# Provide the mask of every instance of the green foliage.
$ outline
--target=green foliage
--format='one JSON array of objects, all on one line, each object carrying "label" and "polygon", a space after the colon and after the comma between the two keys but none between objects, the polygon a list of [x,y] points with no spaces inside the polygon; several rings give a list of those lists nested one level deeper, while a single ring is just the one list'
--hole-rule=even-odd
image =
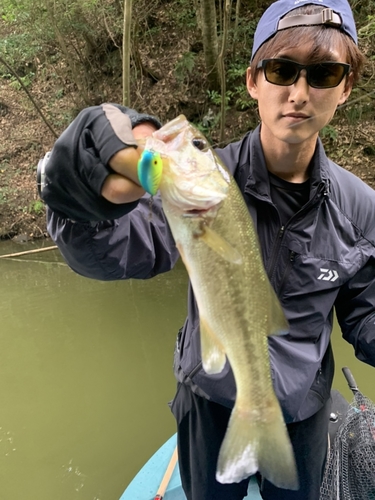
[{"label": "green foliage", "polygon": [[235,60],[228,68],[227,73],[227,81],[230,83],[237,80],[238,79],[244,80],[246,75],[247,65],[248,64],[244,64],[240,61]]},{"label": "green foliage", "polygon": [[10,187],[6,185],[2,186],[4,187],[0,187],[0,205],[8,203],[9,199],[11,199],[14,194],[15,190],[15,189]]},{"label": "green foliage", "polygon": [[321,130],[320,134],[322,139],[324,140],[333,142],[337,140],[338,136],[338,132],[337,131],[333,126],[328,124]]},{"label": "green foliage", "polygon": [[[220,93],[220,92],[213,90],[207,90],[207,94],[209,101],[211,101],[212,104],[219,106],[221,105],[222,97]],[[229,100],[229,96],[226,96],[226,105],[228,104]]]},{"label": "green foliage", "polygon": [[161,32],[161,27],[159,26],[151,26],[153,27],[148,27],[147,30],[146,35],[152,38],[153,37],[158,36]]},{"label": "green foliage", "polygon": [[345,108],[345,113],[348,123],[353,126],[356,126],[361,119],[363,114],[363,105],[361,101],[358,102],[352,105],[350,105]]},{"label": "green foliage", "polygon": [[[102,96],[116,96],[118,81],[121,74],[122,12],[123,1],[115,0],[2,0],[0,14],[5,36],[0,36],[0,54],[17,73],[27,88],[36,80],[48,82],[52,98],[60,100],[72,93],[72,106],[82,109],[85,105],[102,101]],[[183,84],[179,90],[186,92],[187,100],[199,93],[199,110],[192,113],[195,119],[205,109],[221,105],[221,95],[219,91],[207,92],[203,86],[206,75],[197,73],[198,60],[202,64],[202,46],[195,8],[199,3],[192,0],[175,0],[161,1],[137,0],[134,4],[134,14],[132,63],[137,72],[137,95],[143,104],[141,84],[138,69],[152,60],[151,70],[160,66],[159,79],[163,79],[164,63],[170,76],[172,70],[178,83]],[[248,66],[254,33],[261,9],[271,4],[271,0],[261,0],[255,3],[242,2],[238,25],[234,23],[235,2],[233,8],[225,62],[226,70],[226,83],[225,106],[240,111],[253,111],[257,105],[248,94],[245,83],[246,70]],[[359,36],[367,47],[371,47],[375,34],[375,5],[373,0],[353,0],[353,7],[358,20]],[[362,95],[353,93],[351,99],[364,98],[339,112],[341,118],[345,117],[351,123],[355,124],[374,103],[365,97],[366,88]],[[65,127],[71,119],[69,112],[64,111],[53,119],[56,127]],[[0,65],[0,77],[10,80],[12,86],[19,90],[20,85],[8,69]],[[176,42],[176,31],[179,38],[175,52],[169,44]],[[219,31],[221,25],[218,19],[219,44],[222,35]],[[181,54],[176,62],[178,49]],[[330,135],[329,129],[323,133]],[[374,51],[369,50],[370,58]]]},{"label": "green foliage", "polygon": [[354,127],[358,126],[359,120],[366,119],[373,113],[373,84],[371,87],[371,78],[369,91],[366,90],[367,86],[367,82],[365,81],[359,86],[354,88],[347,102],[340,107],[337,115],[346,121],[350,126]]},{"label": "green foliage", "polygon": [[236,33],[231,32],[232,37],[239,41],[237,44],[237,52],[240,50],[244,58],[249,62],[253,39],[258,20],[260,18],[256,17],[250,20],[245,18],[240,23],[237,29]]},{"label": "green foliage", "polygon": [[169,9],[169,15],[173,21],[177,24],[177,26],[184,29],[192,29],[196,27],[197,23],[196,13],[193,7],[191,2],[188,0],[177,0],[174,3],[174,8]]},{"label": "green foliage", "polygon": [[204,117],[201,122],[197,122],[193,123],[196,128],[204,135],[211,145],[213,144],[212,133],[216,128],[219,124],[220,120],[220,113],[215,114],[217,115],[213,115],[211,120],[210,121],[206,121]]},{"label": "green foliage", "polygon": [[[21,78],[27,77],[24,82],[27,87],[36,71],[42,72],[46,64],[56,63],[54,70],[64,84],[72,82],[78,90],[84,105],[92,104],[91,98],[97,98],[96,91],[99,95],[102,90],[97,85],[92,92],[94,83],[98,81],[98,73],[107,70],[105,63],[107,55],[116,47],[121,44],[122,30],[122,19],[121,6],[114,0],[3,0],[1,11],[3,21],[7,24],[5,37],[0,37],[0,54]],[[0,66],[0,76],[9,78],[9,71]],[[14,86],[18,89],[19,83],[14,82]]]},{"label": "green foliage", "polygon": [[[249,96],[245,83],[232,88],[230,86],[226,92],[225,99],[225,104],[228,110],[232,105],[238,110],[243,111],[249,109],[253,109],[257,107],[257,103]],[[221,105],[222,97],[220,92],[207,90],[208,97],[212,104],[219,106]]]},{"label": "green foliage", "polygon": [[[26,88],[30,86],[35,75],[32,71],[29,74],[23,77],[19,77],[22,83]],[[11,76],[11,81],[12,79],[10,86],[15,89],[17,90],[21,90],[22,86],[18,79],[17,79],[13,76]]]},{"label": "green foliage", "polygon": [[183,81],[185,78],[186,74],[191,74],[194,68],[195,64],[196,54],[192,52],[184,52],[175,67],[175,71],[176,79],[179,81]]},{"label": "green foliage", "polygon": [[248,92],[245,83],[236,87],[232,91],[228,91],[227,93],[234,105],[237,110],[243,111],[249,109],[253,109],[257,107],[257,103],[250,96]]},{"label": "green foliage", "polygon": [[31,203],[30,203],[28,211],[30,214],[34,214],[38,216],[43,214],[45,210],[45,206],[43,202],[40,200],[36,200]]},{"label": "green foliage", "polygon": [[3,0],[2,2],[1,19],[5,22],[9,24],[13,23],[23,16],[27,15],[25,11],[20,8],[20,2],[15,2],[12,0]]},{"label": "green foliage", "polygon": [[62,99],[64,97],[65,93],[64,89],[63,88],[59,88],[55,93],[56,100],[57,99]]},{"label": "green foliage", "polygon": [[4,193],[4,188],[0,188],[0,205],[3,204],[7,203],[7,195],[8,194]]},{"label": "green foliage", "polygon": [[[0,53],[1,55],[11,67],[15,68],[18,74],[22,77],[33,71],[34,67],[33,62],[35,58],[40,50],[40,44],[34,39],[30,33],[11,33],[7,38],[0,37]],[[7,68],[0,64],[0,77],[10,78],[10,76]]]},{"label": "green foliage", "polygon": [[217,105],[215,106],[220,106],[222,97],[220,93],[218,91],[212,90],[207,90],[207,95],[210,102],[211,100],[211,103]]},{"label": "green foliage", "polygon": [[371,37],[375,37],[375,15],[368,15],[367,18],[367,23],[358,30],[358,34],[359,38],[365,39],[370,39]]}]

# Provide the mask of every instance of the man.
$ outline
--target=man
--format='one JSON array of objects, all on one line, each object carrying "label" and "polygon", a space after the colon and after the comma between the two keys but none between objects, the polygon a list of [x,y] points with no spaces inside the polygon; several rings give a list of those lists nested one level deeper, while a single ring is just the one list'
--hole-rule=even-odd
[{"label": "man", "polygon": [[[337,107],[347,101],[364,60],[358,49],[355,24],[348,0],[279,0],[266,10],[256,29],[251,65],[247,73],[247,87],[251,96],[258,101],[261,125],[240,141],[217,151],[234,176],[242,192],[257,229],[267,273],[284,309],[291,330],[287,336],[270,338],[269,347],[274,387],[282,408],[296,458],[300,487],[298,491],[280,489],[259,477],[263,499],[318,500],[327,447],[327,431],[334,363],[330,342],[334,308],[345,339],[353,345],[358,358],[375,367],[375,193],[361,181],[329,160],[318,137],[319,132],[331,119]],[[84,110],[57,141],[45,168],[45,182],[41,195],[48,205],[48,229],[68,263],[77,272],[96,279],[147,278],[172,268],[178,255],[157,195],[152,205],[153,217],[149,217],[150,206],[135,172],[138,156],[134,139],[149,135],[160,126],[154,118],[108,104]],[[246,494],[248,479],[236,484],[221,485],[215,478],[216,461],[235,398],[235,384],[229,366],[214,377],[207,375],[201,367],[198,311],[190,288],[188,302],[188,317],[178,337],[175,359],[178,390],[171,408],[177,419],[180,469],[184,490],[189,500],[242,499]]]}]

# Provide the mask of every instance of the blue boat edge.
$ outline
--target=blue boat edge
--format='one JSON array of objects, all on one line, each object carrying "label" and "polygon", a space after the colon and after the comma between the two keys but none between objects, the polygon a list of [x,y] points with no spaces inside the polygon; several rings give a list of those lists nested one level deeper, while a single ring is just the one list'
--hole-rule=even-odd
[{"label": "blue boat edge", "polygon": [[[154,500],[177,443],[177,434],[174,434],[160,447],[135,476],[122,495],[119,500]],[[332,407],[332,414],[336,418],[330,419],[329,428],[329,437],[331,442],[334,442],[335,436],[347,413],[349,407],[349,403],[341,393],[335,389],[331,389]],[[162,500],[187,500],[182,489],[178,463],[177,463],[165,494]],[[252,477],[249,484],[248,493],[244,500],[262,500],[259,492],[259,488],[255,478]]]},{"label": "blue boat edge", "polygon": [[[122,495],[119,500],[154,500],[177,443],[177,434],[174,434],[157,450],[135,476]],[[182,488],[178,463],[177,463],[172,475],[165,494],[162,500],[187,500]],[[258,485],[255,478],[251,478],[248,489],[248,493],[244,500],[262,500],[259,491]]]}]

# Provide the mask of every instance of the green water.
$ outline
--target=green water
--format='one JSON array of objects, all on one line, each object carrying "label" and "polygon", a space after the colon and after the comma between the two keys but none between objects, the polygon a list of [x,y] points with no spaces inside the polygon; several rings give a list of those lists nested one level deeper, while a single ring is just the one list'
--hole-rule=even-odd
[{"label": "green water", "polygon": [[[176,333],[185,316],[186,273],[180,265],[173,272],[148,281],[135,281],[103,283],[79,277],[63,264],[55,251],[27,258],[28,262],[0,260],[0,353],[0,500],[118,500],[126,486],[148,456],[174,432],[174,421],[167,404],[174,394],[175,383],[172,372],[172,355]],[[0,253],[23,250],[18,246],[1,245]],[[32,258],[48,262],[31,262]]]},{"label": "green water", "polygon": [[[172,356],[176,333],[185,316],[186,272],[180,263],[171,273],[150,280],[104,283],[80,277],[63,264],[57,250],[14,260],[0,260],[0,353],[0,500],[118,500],[124,489],[144,462],[175,430],[174,421],[166,404],[174,393],[175,383],[172,372]],[[355,360],[352,349],[335,331],[334,346],[338,368],[344,365],[350,366],[362,391],[375,400],[374,369]],[[0,246],[0,254],[32,248],[3,242]],[[351,395],[338,369],[334,385],[350,399]]]}]

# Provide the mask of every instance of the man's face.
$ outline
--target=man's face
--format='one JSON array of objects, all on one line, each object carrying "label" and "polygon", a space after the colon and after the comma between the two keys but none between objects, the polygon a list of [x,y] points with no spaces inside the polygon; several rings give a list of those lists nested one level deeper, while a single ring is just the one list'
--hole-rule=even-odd
[{"label": "man's face", "polygon": [[[288,86],[279,86],[266,81],[263,70],[258,71],[256,81],[252,78],[249,67],[247,74],[247,87],[251,96],[258,101],[259,113],[262,121],[261,136],[264,145],[265,140],[275,142],[280,141],[290,144],[300,144],[306,141],[315,141],[320,130],[330,122],[338,105],[343,104],[351,93],[351,80],[350,76],[344,79],[337,87],[326,89],[317,89],[309,86],[306,79],[306,70],[302,70],[297,81],[293,84]],[[288,49],[277,55],[278,58],[285,58],[303,64],[309,64],[309,44],[305,44],[292,50]],[[326,61],[346,62],[346,56],[343,49],[333,47],[327,55]]]}]

